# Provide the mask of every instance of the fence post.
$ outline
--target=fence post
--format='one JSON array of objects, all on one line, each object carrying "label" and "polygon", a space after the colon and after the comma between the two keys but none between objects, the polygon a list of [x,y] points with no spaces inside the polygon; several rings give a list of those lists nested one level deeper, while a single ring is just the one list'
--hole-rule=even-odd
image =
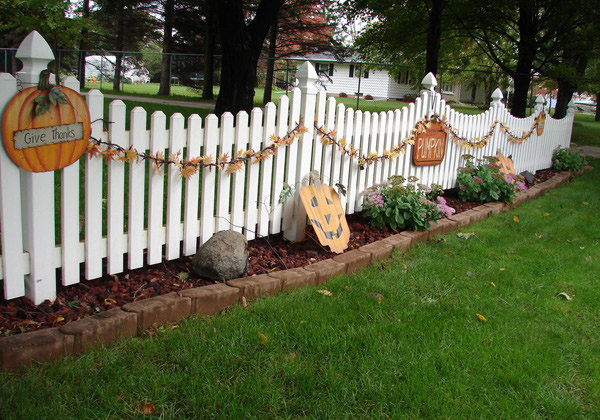
[{"label": "fence post", "polygon": [[436,96],[435,88],[438,84],[437,80],[435,76],[431,71],[423,79],[421,83],[423,87],[420,93],[421,97],[425,101],[426,97],[425,92],[429,98],[429,103],[424,102],[424,106],[428,106],[427,107],[428,112],[425,114],[430,114],[432,109],[435,102]]},{"label": "fence post", "polygon": [[[26,296],[32,300],[36,305],[47,299],[53,301],[56,296],[56,277],[54,261],[55,242],[54,209],[54,172],[35,173],[21,170],[21,179],[22,216],[24,220],[23,233],[24,250],[30,254],[30,273],[26,278]],[[54,58],[51,48],[45,40],[37,31],[32,31],[22,42],[15,56],[23,62],[23,69],[17,73],[17,78],[24,88],[38,85],[40,72],[45,69]]]},{"label": "fence post", "polygon": [[574,99],[571,99],[567,106],[567,115],[572,116],[575,114],[575,109],[576,107]]},{"label": "fence post", "polygon": [[535,116],[544,110],[544,105],[545,101],[544,97],[541,94],[536,97],[534,110]]},{"label": "fence post", "polygon": [[[291,241],[298,241],[304,239],[304,229],[306,225],[306,213],[299,196],[299,189],[302,187],[303,179],[309,176],[310,170],[312,151],[316,100],[318,76],[313,66],[306,60],[298,69],[296,75],[299,82],[298,86],[301,92],[301,116],[303,125],[306,127],[307,131],[302,134],[299,140],[296,162],[293,162],[293,156],[290,156],[290,165],[296,164],[296,176],[295,181],[296,193],[294,197],[294,211],[292,223],[292,227],[284,232],[284,237]],[[291,125],[295,125],[297,121],[291,121]],[[274,194],[280,194],[276,190]]]}]

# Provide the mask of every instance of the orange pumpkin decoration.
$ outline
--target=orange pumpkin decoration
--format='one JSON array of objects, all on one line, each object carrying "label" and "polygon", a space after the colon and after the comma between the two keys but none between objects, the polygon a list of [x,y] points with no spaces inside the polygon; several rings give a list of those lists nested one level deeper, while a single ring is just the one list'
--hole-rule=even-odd
[{"label": "orange pumpkin decoration", "polygon": [[498,159],[497,164],[499,167],[499,172],[513,181],[510,183],[514,183],[514,179],[515,171],[514,165],[511,159],[499,153],[496,157]]},{"label": "orange pumpkin decoration", "polygon": [[45,69],[40,76],[39,86],[24,89],[15,95],[6,107],[2,120],[2,135],[5,148],[12,161],[23,169],[32,172],[45,172],[63,168],[76,162],[86,150],[90,136],[91,124],[89,110],[83,97],[71,88],[57,86],[51,87],[48,80],[49,72]]}]

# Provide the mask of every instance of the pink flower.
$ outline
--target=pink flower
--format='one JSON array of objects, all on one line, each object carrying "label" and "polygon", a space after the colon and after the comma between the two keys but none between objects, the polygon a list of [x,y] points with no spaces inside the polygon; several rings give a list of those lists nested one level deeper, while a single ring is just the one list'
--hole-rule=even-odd
[{"label": "pink flower", "polygon": [[475,183],[479,184],[483,183],[483,179],[481,177],[475,176],[474,175],[473,179]]},{"label": "pink flower", "polygon": [[459,185],[459,189],[462,189],[460,190],[465,189],[466,189],[466,186],[464,185]]},{"label": "pink flower", "polygon": [[521,189],[522,190],[527,190],[528,188],[524,182],[520,181],[516,181],[516,183],[517,187]]},{"label": "pink flower", "polygon": [[442,196],[438,196],[437,198],[437,202],[440,204],[445,205],[447,204],[447,201]]}]

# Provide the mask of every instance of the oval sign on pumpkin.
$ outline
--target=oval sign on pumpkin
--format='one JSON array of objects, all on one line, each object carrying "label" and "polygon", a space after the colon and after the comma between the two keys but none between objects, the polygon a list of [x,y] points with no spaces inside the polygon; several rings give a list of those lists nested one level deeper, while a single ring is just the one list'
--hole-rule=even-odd
[{"label": "oval sign on pumpkin", "polygon": [[[70,165],[77,161],[85,151],[89,141],[91,125],[89,110],[84,98],[77,92],[67,87],[53,88],[53,94],[50,88],[41,90],[39,86],[24,89],[15,95],[6,107],[2,120],[2,135],[5,148],[12,161],[23,169],[32,172],[43,172],[57,170]],[[51,94],[60,96],[60,102],[50,99]],[[41,106],[45,107],[45,111],[41,112],[35,110]]]},{"label": "oval sign on pumpkin", "polygon": [[311,185],[303,187],[300,191],[300,196],[301,200],[321,245],[330,247],[331,251],[341,253],[347,248],[350,235],[350,231],[346,220],[344,211],[339,197],[332,187],[324,184],[318,185]]}]

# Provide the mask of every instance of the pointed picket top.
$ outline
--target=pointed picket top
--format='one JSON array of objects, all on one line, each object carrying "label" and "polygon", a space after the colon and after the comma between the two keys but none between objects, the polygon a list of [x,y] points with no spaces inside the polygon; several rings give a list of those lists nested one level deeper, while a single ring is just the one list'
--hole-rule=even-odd
[{"label": "pointed picket top", "polygon": [[23,68],[17,74],[17,78],[27,87],[38,84],[39,76],[42,70],[46,69],[49,63],[55,59],[53,52],[46,40],[38,32],[34,30],[22,41],[16,53],[16,57],[23,63]]},{"label": "pointed picket top", "polygon": [[435,76],[432,72],[429,72],[423,79],[421,83],[425,90],[432,90],[438,85],[437,80]]}]

